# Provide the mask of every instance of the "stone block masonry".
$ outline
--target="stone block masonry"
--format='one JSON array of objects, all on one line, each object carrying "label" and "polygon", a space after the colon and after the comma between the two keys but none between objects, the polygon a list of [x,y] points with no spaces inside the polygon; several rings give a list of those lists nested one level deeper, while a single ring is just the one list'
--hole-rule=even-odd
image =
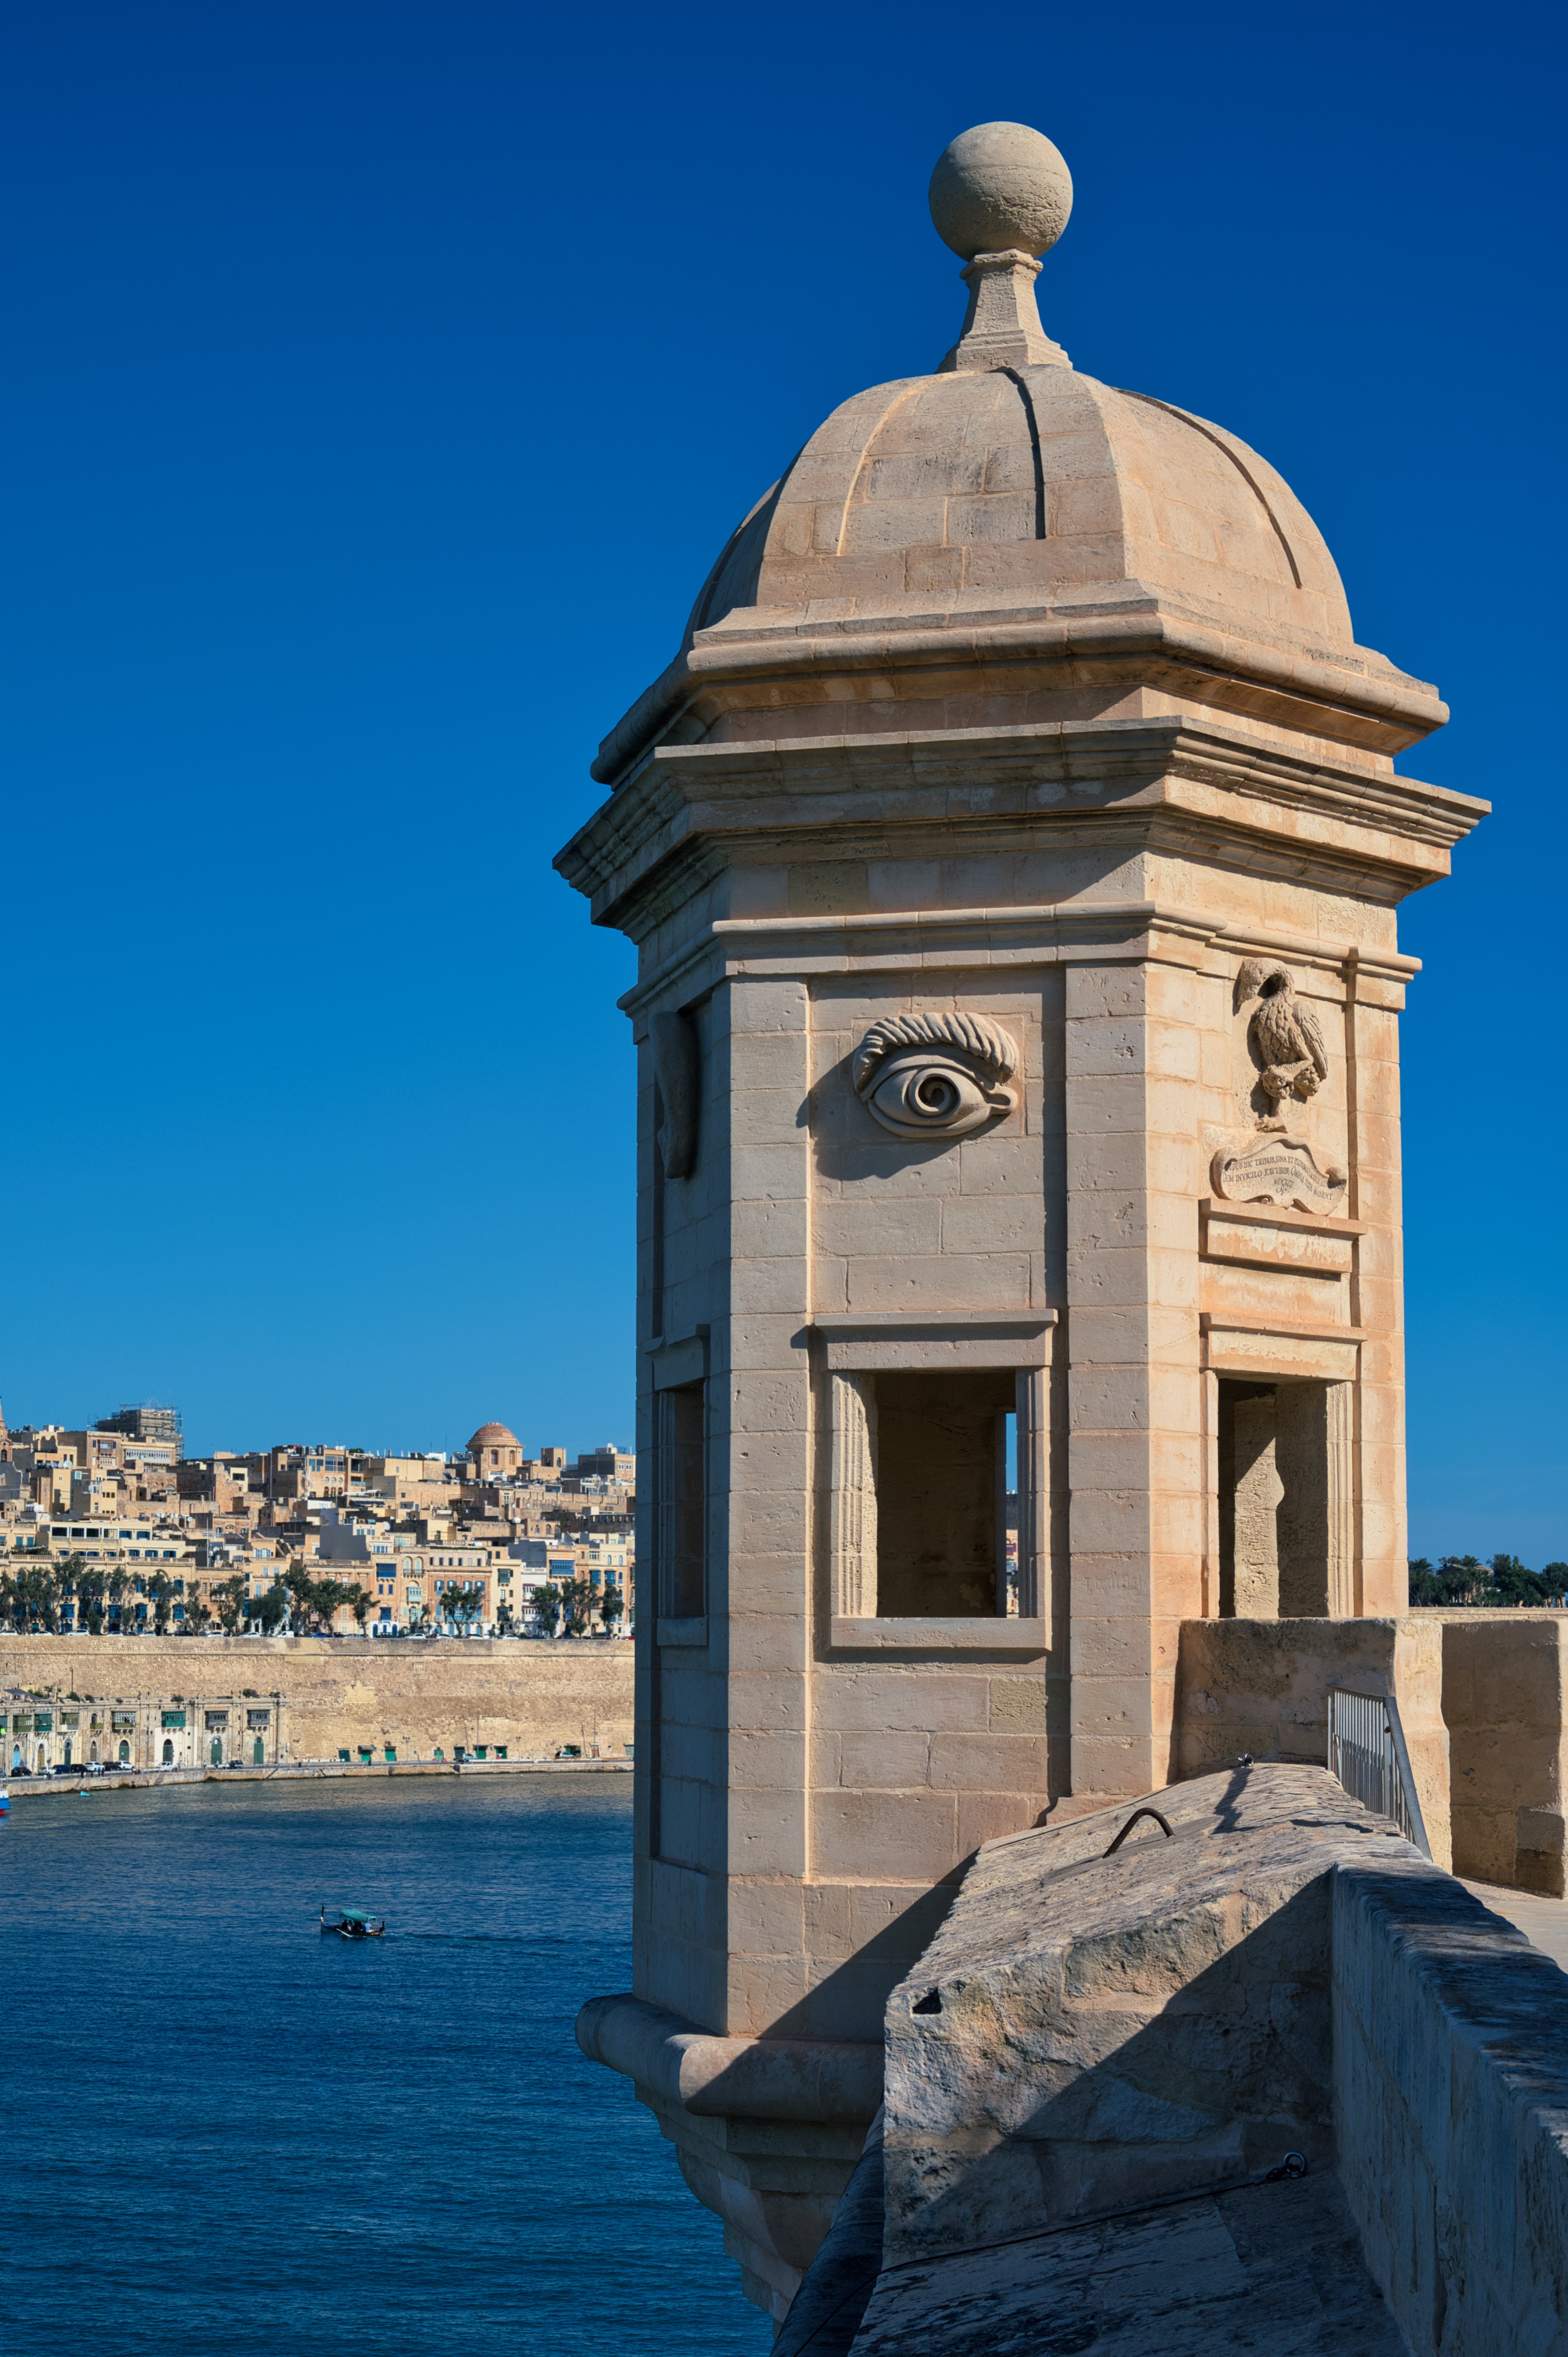
[{"label": "stone block masonry", "polygon": [[[1197,1727],[1182,1704],[1183,1627],[1375,1620],[1377,1661],[1400,1684],[1407,1644],[1397,1020],[1417,963],[1398,947],[1399,902],[1439,876],[1485,806],[1393,769],[1446,715],[1434,690],[1361,645],[1323,538],[1279,476],[1220,428],[1079,372],[1036,327],[993,332],[1000,278],[944,364],[841,404],[718,556],[672,662],[607,737],[593,773],[610,794],[558,856],[559,870],[639,952],[626,1007],[639,1048],[639,1551],[658,1598],[639,1619],[634,1996],[705,2036],[867,2046],[981,1844],[1166,1783],[1226,1726],[1233,1696]],[[777,2317],[790,2293],[828,2155],[755,2204],[716,2182],[712,2128],[666,2104],[672,2135]],[[972,133],[1015,324],[1028,307],[1010,178],[1024,130],[990,124]],[[1276,1662],[1255,1696],[1274,1749],[1322,1707],[1304,1675]],[[1415,1774],[1445,1801],[1447,1753],[1432,1653]],[[1545,1856],[1555,1828],[1538,1805],[1520,1846]]]},{"label": "stone block masonry", "polygon": [[[222,1760],[252,1759],[252,1712],[271,1714],[263,1739],[265,1763],[297,1764],[394,1752],[399,1762],[505,1749],[509,1756],[550,1755],[565,1744],[623,1759],[633,1736],[633,1645],[621,1640],[400,1642],[310,1638],[124,1640],[34,1636],[0,1639],[0,1674],[8,1716],[37,1717],[39,1695],[52,1697],[51,1719],[76,1714],[71,1765],[86,1765],[94,1738],[105,1765],[117,1758],[118,1740],[170,1742],[175,1767],[209,1766],[213,1741],[222,1744]],[[62,1760],[64,1728],[48,1729],[53,1761]],[[115,1736],[114,1715],[136,1720],[124,1737]],[[175,1714],[186,1722],[164,1733],[161,1721]],[[104,1723],[94,1738],[91,1724],[95,1707]],[[32,1766],[35,1738],[29,1728],[26,1761]],[[8,1729],[5,1765],[10,1767],[14,1740]],[[137,1767],[160,1763],[132,1753]]]},{"label": "stone block masonry", "polygon": [[[1341,1620],[1321,1618],[1189,1621],[1182,1624],[1176,1771],[1183,1779],[1205,1775],[1247,1754],[1258,1760],[1323,1766],[1328,1756],[1327,1694],[1331,1685],[1391,1698],[1398,1706],[1423,1818],[1436,1864],[1471,1874],[1485,1870],[1450,1849],[1450,1734],[1444,1717],[1449,1689],[1444,1625],[1436,1613],[1419,1611],[1386,1618]],[[1506,1871],[1490,1876],[1501,1883],[1513,1879],[1511,1847]]]},{"label": "stone block masonry", "polygon": [[1323,2357],[1559,2357],[1568,2346],[1568,1982],[1554,1964],[1345,1793],[1324,1769],[1256,1764],[1152,1794],[1170,1834],[1146,1820],[1112,1849],[1126,1807],[987,1845],[971,1868],[944,1927],[887,2007],[882,2212],[860,2236],[858,2253],[883,2266],[859,2330],[833,2343],[856,2357],[1092,2348],[1105,2357],[1197,2357],[1240,2348]]},{"label": "stone block masonry", "polygon": [[1568,1788],[1568,1616],[1547,1609],[1444,1612],[1442,1619],[1443,1707],[1452,1749],[1454,1870],[1487,1882],[1531,1889],[1561,1900],[1568,1889],[1568,1835],[1563,1796]]}]

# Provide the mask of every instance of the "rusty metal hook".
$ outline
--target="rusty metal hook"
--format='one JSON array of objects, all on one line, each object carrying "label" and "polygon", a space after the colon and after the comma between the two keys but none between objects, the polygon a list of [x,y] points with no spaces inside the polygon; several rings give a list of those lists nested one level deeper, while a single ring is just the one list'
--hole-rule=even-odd
[{"label": "rusty metal hook", "polygon": [[1118,1850],[1133,1828],[1142,1818],[1152,1817],[1160,1826],[1167,1838],[1174,1838],[1173,1829],[1164,1815],[1152,1806],[1144,1805],[1135,1810],[1117,1834],[1103,1856],[1107,1858]]}]

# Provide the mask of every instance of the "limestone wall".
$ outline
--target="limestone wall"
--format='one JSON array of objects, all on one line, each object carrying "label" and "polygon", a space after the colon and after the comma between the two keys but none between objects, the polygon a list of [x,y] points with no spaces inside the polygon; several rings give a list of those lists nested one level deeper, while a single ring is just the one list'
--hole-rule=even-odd
[{"label": "limestone wall", "polygon": [[1558,1967],[1453,1882],[1431,1874],[1381,1874],[1343,1867],[1333,1877],[1333,2053],[1340,2175],[1360,2230],[1366,2257],[1412,2349],[1448,2357],[1499,2357],[1499,2352],[1560,2352],[1568,2341],[1568,1985]]},{"label": "limestone wall", "polygon": [[[88,1760],[94,1706],[105,1718],[101,1745],[113,1732],[109,1713],[135,1717],[134,1764],[156,1765],[164,1741],[163,1707],[179,1696],[187,1726],[168,1732],[178,1766],[206,1765],[214,1738],[225,1743],[223,1757],[250,1757],[249,1708],[273,1707],[276,1724],[266,1732],[267,1760],[336,1760],[341,1749],[395,1750],[400,1761],[505,1746],[510,1757],[550,1753],[567,1742],[622,1758],[633,1734],[633,1645],[626,1641],[467,1641],[406,1642],[311,1638],[177,1640],[0,1636],[0,1686],[56,1697],[51,1757],[62,1758],[64,1711],[75,1710],[73,1762]],[[228,1727],[209,1733],[205,1721],[222,1711]],[[144,1758],[143,1747],[156,1738],[157,1751]]]},{"label": "limestone wall", "polygon": [[1325,1764],[1327,1758],[1327,1688],[1336,1683],[1360,1692],[1392,1695],[1398,1707],[1434,1863],[1449,1867],[1450,1738],[1444,1717],[1444,1626],[1436,1614],[1411,1613],[1383,1620],[1188,1620],[1181,1625],[1176,1749],[1177,1775],[1188,1779],[1228,1764],[1243,1751],[1261,1760]]},{"label": "limestone wall", "polygon": [[1443,1706],[1452,1743],[1454,1870],[1481,1880],[1564,1896],[1564,1781],[1568,1768],[1568,1616],[1545,1610],[1467,1611],[1443,1616]]}]

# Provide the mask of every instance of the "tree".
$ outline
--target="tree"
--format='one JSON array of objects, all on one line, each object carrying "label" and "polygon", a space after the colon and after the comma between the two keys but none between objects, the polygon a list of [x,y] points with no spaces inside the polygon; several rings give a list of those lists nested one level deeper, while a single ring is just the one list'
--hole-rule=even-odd
[{"label": "tree", "polygon": [[316,1579],[303,1566],[287,1572],[283,1582],[293,1611],[296,1613],[304,1630],[330,1634],[339,1609],[365,1598],[365,1591],[359,1583],[346,1583],[329,1576]]},{"label": "tree", "polygon": [[130,1587],[130,1575],[124,1567],[116,1566],[107,1572],[104,1581],[105,1609],[113,1633],[124,1634],[126,1617],[123,1609],[123,1601]]},{"label": "tree", "polygon": [[1499,1554],[1491,1560],[1491,1580],[1495,1599],[1499,1604],[1538,1608],[1546,1602],[1552,1584],[1530,1570],[1515,1555]]},{"label": "tree", "polygon": [[84,1556],[74,1553],[61,1561],[56,1571],[54,1584],[55,1625],[74,1628],[80,1626],[80,1617],[91,1593],[90,1579]]},{"label": "tree", "polygon": [[59,1624],[57,1570],[51,1559],[38,1556],[19,1566],[11,1582],[10,1615],[13,1626],[22,1633],[55,1633]]},{"label": "tree", "polygon": [[220,1625],[226,1633],[234,1633],[247,1616],[249,1580],[244,1574],[235,1574],[224,1581],[214,1586],[211,1592]]},{"label": "tree", "polygon": [[1427,1558],[1410,1560],[1410,1595],[1412,1606],[1447,1609],[1487,1608],[1540,1609],[1560,1603],[1568,1588],[1568,1565],[1551,1563],[1539,1574],[1531,1571],[1513,1554],[1496,1554],[1488,1565],[1471,1555],[1444,1556],[1435,1569]]},{"label": "tree", "polygon": [[586,1577],[572,1577],[561,1583],[560,1596],[564,1634],[575,1637],[588,1634],[595,1608],[596,1589]]},{"label": "tree", "polygon": [[102,1633],[105,1619],[107,1572],[102,1566],[88,1569],[84,1564],[74,1578],[75,1626],[93,1635]]},{"label": "tree", "polygon": [[562,1615],[563,1602],[560,1589],[552,1582],[548,1582],[532,1591],[532,1606],[535,1614],[543,1626],[543,1633],[548,1638],[553,1638]]},{"label": "tree", "polygon": [[472,1622],[482,1612],[482,1595],[472,1588],[456,1587],[449,1581],[442,1599],[446,1617],[456,1620],[462,1628]]},{"label": "tree", "polygon": [[262,1597],[251,1600],[247,1618],[260,1624],[263,1634],[271,1635],[280,1628],[288,1616],[290,1598],[288,1589],[281,1579],[274,1578],[273,1585]]},{"label": "tree", "polygon": [[624,1603],[619,1590],[607,1582],[599,1607],[600,1617],[608,1634],[613,1634],[612,1622],[620,1619],[624,1612]]}]

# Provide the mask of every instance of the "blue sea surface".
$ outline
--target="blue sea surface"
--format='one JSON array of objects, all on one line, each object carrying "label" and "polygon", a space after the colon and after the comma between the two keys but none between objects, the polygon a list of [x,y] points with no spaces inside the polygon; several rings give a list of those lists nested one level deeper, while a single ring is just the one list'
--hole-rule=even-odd
[{"label": "blue sea surface", "polygon": [[[630,1777],[563,1776],[239,1784],[26,1798],[0,1825],[0,1980],[5,2001],[5,2274],[0,2324],[5,2345],[102,2346],[123,2357],[367,2346],[397,2357],[450,2357],[480,2348],[525,2357],[639,2357],[647,2352],[764,2357],[772,2331],[743,2297],[717,2222],[685,2190],[672,2152],[625,2082],[580,2056],[571,2025],[585,1996],[629,1986]],[[388,1938],[356,1945],[318,1934],[323,1901],[385,1911]]]}]

